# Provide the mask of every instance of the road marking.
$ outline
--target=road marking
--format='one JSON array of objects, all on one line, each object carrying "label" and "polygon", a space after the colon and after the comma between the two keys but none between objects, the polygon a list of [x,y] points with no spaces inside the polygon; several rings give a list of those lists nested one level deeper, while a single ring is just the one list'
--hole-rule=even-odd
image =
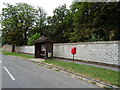
[{"label": "road marking", "polygon": [[7,72],[9,76],[10,76],[12,80],[16,80],[15,79],[5,66],[2,67],[7,71]]},{"label": "road marking", "polygon": [[1,60],[0,63],[2,63]]}]

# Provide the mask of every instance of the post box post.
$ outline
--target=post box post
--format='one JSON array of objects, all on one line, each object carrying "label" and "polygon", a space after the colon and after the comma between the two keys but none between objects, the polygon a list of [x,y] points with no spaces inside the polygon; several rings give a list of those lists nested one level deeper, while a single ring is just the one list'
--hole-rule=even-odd
[{"label": "post box post", "polygon": [[74,53],[73,55],[73,64],[74,62]]}]

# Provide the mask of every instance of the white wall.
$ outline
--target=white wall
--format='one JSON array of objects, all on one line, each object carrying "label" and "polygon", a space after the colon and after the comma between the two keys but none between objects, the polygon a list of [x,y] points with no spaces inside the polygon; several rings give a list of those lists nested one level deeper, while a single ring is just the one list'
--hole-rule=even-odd
[{"label": "white wall", "polygon": [[15,51],[16,49],[16,52],[26,53],[33,54],[35,53],[35,51],[34,47],[35,49],[34,45],[32,46],[24,46],[16,47]]},{"label": "white wall", "polygon": [[[73,57],[73,55],[71,53],[71,49],[72,47],[76,47],[77,49],[77,54],[74,55],[75,59],[80,60],[88,61],[99,62],[103,63],[110,64],[120,65],[120,63],[117,62],[120,62],[120,41],[109,41],[105,42],[105,41],[103,42],[88,42],[72,43],[58,43],[53,45],[53,55],[54,57],[67,58],[72,59]],[[34,45],[32,46],[22,46],[14,48],[16,49],[16,52],[20,52],[33,54],[35,53],[35,49]],[[9,50],[11,50],[11,46],[9,45],[7,45],[5,50],[11,51]]]},{"label": "white wall", "polygon": [[[32,46],[15,46],[15,52],[19,52],[24,53],[34,54],[35,52],[35,51],[34,47],[35,49],[34,45]],[[11,53],[12,49],[12,45],[4,45],[3,48],[3,50],[10,51]]]},{"label": "white wall", "polygon": [[3,47],[3,51],[4,50],[11,52],[12,50],[12,45],[4,45]]},{"label": "white wall", "polygon": [[71,49],[72,47],[76,47],[77,49],[77,54],[74,55],[74,58],[78,60],[91,61],[95,62],[99,62],[109,64],[113,64],[118,65],[118,61],[120,60],[119,57],[120,57],[118,51],[118,47],[119,45],[120,48],[120,44],[118,45],[118,43],[120,42],[116,41],[110,41],[106,42],[89,42],[73,43],[64,43],[64,44],[62,43],[54,44],[54,51],[53,53],[54,57],[67,58],[72,59],[73,57],[73,55],[71,53]]}]

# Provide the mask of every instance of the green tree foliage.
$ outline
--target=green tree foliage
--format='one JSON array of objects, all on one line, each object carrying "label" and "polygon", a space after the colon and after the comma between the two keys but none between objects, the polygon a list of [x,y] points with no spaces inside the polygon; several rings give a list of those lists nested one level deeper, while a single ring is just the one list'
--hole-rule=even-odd
[{"label": "green tree foliage", "polygon": [[2,24],[3,38],[5,38],[9,44],[19,45],[23,45],[26,44],[27,38],[27,33],[29,33],[29,32],[33,26],[34,24],[35,18],[35,14],[36,10],[31,6],[27,4],[23,3],[19,3],[15,5],[6,4],[7,8],[3,8],[2,11]]},{"label": "green tree foliage", "polygon": [[46,34],[48,37],[52,37],[56,42],[77,42],[84,41],[82,42],[89,41],[104,41],[115,40],[119,40],[120,38],[120,32],[119,28],[120,24],[119,20],[120,8],[120,2],[118,3],[114,2],[110,3],[111,2],[101,3],[103,2],[99,3],[83,2],[74,2],[70,7],[70,9],[67,9],[65,5],[60,6],[53,11],[54,15],[52,16],[47,17],[47,25]]},{"label": "green tree foliage", "polygon": [[[7,43],[15,46],[16,45],[26,45],[27,43],[28,37],[32,35],[30,34],[35,34],[36,32],[40,32],[40,34],[43,29],[41,29],[43,23],[45,19],[45,15],[46,14],[42,13],[42,9],[40,7],[38,10],[36,9],[32,6],[25,3],[18,3],[14,5],[9,4],[5,4],[6,6],[6,8],[3,8],[2,11],[2,34],[3,38]],[[38,28],[41,31],[37,31]]]},{"label": "green tree foliage", "polygon": [[34,44],[33,41],[39,39],[41,37],[40,33],[35,33],[37,34],[30,35],[32,36],[28,38],[28,40],[27,44],[29,45],[33,45]]},{"label": "green tree foliage", "polygon": [[[120,33],[119,27],[120,25],[120,21],[119,23],[120,17],[119,18],[120,10],[120,2],[118,3],[112,3],[114,2],[110,3],[111,2],[107,3],[91,3],[85,2],[87,3],[73,3],[71,7],[72,12],[74,13],[73,19],[73,21],[74,19],[73,24],[75,28],[74,27],[74,32],[70,32],[72,33],[71,40],[71,41],[75,42],[82,41],[94,41],[107,40],[105,41],[114,40],[118,40],[120,39],[120,35],[117,34]],[[93,37],[95,38],[97,39],[93,39]]]},{"label": "green tree foliage", "polygon": [[70,27],[70,23],[68,22],[72,21],[70,19],[70,13],[68,9],[67,10],[66,5],[61,5],[63,6],[60,6],[53,11],[54,15],[51,17],[52,16],[47,17],[47,25],[48,23],[47,28],[47,32],[46,30],[47,33],[46,34],[52,38],[53,39],[55,40],[53,41],[60,42],[69,42],[69,36],[68,32],[69,34],[69,29],[68,24]]},{"label": "green tree foliage", "polygon": [[50,16],[46,17],[46,13],[45,12],[42,8],[38,7],[38,9],[36,9],[32,6],[25,3],[19,3],[15,5],[6,4],[7,8],[3,8],[2,13],[2,31],[3,31],[2,35],[4,40],[9,44],[18,45],[26,45],[27,43],[28,38],[37,33],[39,33],[43,36],[51,37],[55,42],[77,42],[84,41],[82,42],[89,41],[103,41],[116,40],[120,40],[120,16],[119,18],[120,12],[120,2],[104,2],[99,3],[83,2],[74,2],[70,7],[70,9],[67,9],[66,5],[62,5],[53,10],[53,16]]},{"label": "green tree foliage", "polygon": [[28,44],[26,43],[27,41],[28,35],[30,31],[31,31],[34,26],[35,19],[37,11],[38,10],[34,9],[34,7],[25,3],[19,3],[15,6],[18,8],[18,12],[17,10],[18,14],[17,17],[18,21],[17,25],[19,29],[20,32],[20,29],[23,35],[24,44]]},{"label": "green tree foliage", "polygon": [[46,23],[46,12],[43,10],[45,9],[43,9],[39,7],[38,7],[36,15],[34,25],[35,23],[34,29],[31,30],[30,35],[33,34],[37,33],[41,33],[41,35],[45,35]]}]

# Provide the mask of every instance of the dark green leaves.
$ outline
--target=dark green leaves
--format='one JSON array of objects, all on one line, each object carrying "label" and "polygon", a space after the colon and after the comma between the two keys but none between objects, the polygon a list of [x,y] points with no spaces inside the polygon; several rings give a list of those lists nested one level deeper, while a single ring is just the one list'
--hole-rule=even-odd
[{"label": "dark green leaves", "polygon": [[120,16],[119,18],[120,12],[120,2],[116,3],[115,2],[101,3],[81,2],[75,2],[77,3],[73,3],[70,7],[70,9],[67,9],[66,5],[62,5],[58,7],[53,10],[53,16],[50,16],[46,17],[46,13],[42,8],[38,7],[38,9],[36,9],[32,6],[25,3],[17,3],[16,5],[6,4],[7,8],[3,8],[2,11],[2,24],[3,38],[6,42],[10,44],[21,45],[26,45],[29,37],[30,37],[36,33],[39,33],[44,36],[50,37],[56,42],[71,42],[90,41],[101,41],[106,40],[104,41],[115,40],[119,40],[120,38],[120,29],[119,31],[120,25]]}]

